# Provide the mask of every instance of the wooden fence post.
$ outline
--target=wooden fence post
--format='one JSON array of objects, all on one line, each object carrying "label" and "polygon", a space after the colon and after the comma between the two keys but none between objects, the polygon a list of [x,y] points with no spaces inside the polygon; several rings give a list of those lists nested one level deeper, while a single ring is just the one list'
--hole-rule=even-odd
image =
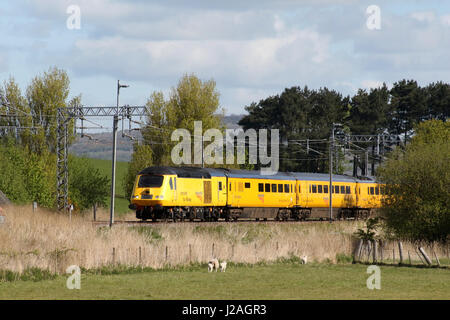
[{"label": "wooden fence post", "polygon": [[413,264],[411,262],[411,260],[410,253],[408,249],[408,253],[409,265]]},{"label": "wooden fence post", "polygon": [[437,263],[440,268],[441,265],[439,259],[435,251],[433,249],[433,252],[435,256]]},{"label": "wooden fence post", "polygon": [[191,257],[192,253],[191,248],[191,244],[189,244],[189,260],[190,264],[192,260]]},{"label": "wooden fence post", "polygon": [[394,246],[392,250],[393,254],[393,263],[395,263],[395,250]]},{"label": "wooden fence post", "polygon": [[432,263],[430,259],[422,247],[420,247],[418,248],[420,252],[423,256],[428,265],[432,265]]},{"label": "wooden fence post", "polygon": [[115,265],[115,249],[113,246],[112,255],[112,264]]},{"label": "wooden fence post", "polygon": [[361,238],[358,243],[354,252],[353,259],[353,263],[355,263],[359,262],[361,249],[362,249],[363,240]]},{"label": "wooden fence post", "polygon": [[165,260],[167,263],[168,257],[168,246],[166,246],[165,249]]},{"label": "wooden fence post", "polygon": [[214,255],[214,246],[215,246],[213,242],[212,244],[212,258],[216,257]]},{"label": "wooden fence post", "polygon": [[377,250],[378,250],[377,246],[377,242],[375,239],[373,242],[373,263],[376,263],[377,261]]},{"label": "wooden fence post", "polygon": [[399,254],[399,264],[403,264],[403,249],[402,242],[400,241],[398,242]]},{"label": "wooden fence post", "polygon": [[142,256],[141,247],[139,247],[139,265],[142,265]]},{"label": "wooden fence post", "polygon": [[380,254],[380,261],[383,262],[383,243],[381,239],[379,240],[380,242],[379,246]]}]

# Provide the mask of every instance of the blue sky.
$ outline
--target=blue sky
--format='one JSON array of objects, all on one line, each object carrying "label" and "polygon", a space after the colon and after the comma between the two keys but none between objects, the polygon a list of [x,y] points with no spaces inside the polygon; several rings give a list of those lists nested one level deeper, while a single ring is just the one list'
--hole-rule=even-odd
[{"label": "blue sky", "polygon": [[[153,90],[161,90],[167,94],[184,73],[194,73],[203,79],[214,79],[221,94],[221,105],[228,114],[244,113],[244,106],[282,91],[286,87],[307,85],[312,88],[329,87],[346,94],[354,94],[358,88],[370,88],[385,82],[389,85],[404,78],[417,79],[421,85],[436,81],[450,82],[450,1],[369,1],[286,0],[212,1],[142,1],[74,0],[68,1],[36,0],[20,1],[1,1],[0,8],[0,78],[3,82],[12,75],[24,91],[32,78],[54,66],[65,69],[71,78],[71,97],[82,93],[82,103],[86,105],[115,105],[117,78],[131,86],[121,93],[121,104],[143,105]],[[381,11],[381,30],[369,30],[366,25],[368,5],[378,5]],[[69,30],[66,26],[68,5],[78,5],[81,12],[81,29]]]}]

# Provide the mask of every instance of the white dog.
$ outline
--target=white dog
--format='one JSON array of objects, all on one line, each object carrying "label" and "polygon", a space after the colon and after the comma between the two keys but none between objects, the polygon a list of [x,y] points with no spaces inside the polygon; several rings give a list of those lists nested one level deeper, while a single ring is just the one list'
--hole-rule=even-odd
[{"label": "white dog", "polygon": [[215,259],[210,260],[208,263],[208,272],[212,272],[214,270],[217,272],[219,268],[219,262],[218,260],[214,258]]},{"label": "white dog", "polygon": [[225,261],[224,261],[220,263],[220,270],[221,272],[225,272],[227,266],[227,262]]},{"label": "white dog", "polygon": [[301,257],[301,264],[307,264],[307,256],[305,255]]}]

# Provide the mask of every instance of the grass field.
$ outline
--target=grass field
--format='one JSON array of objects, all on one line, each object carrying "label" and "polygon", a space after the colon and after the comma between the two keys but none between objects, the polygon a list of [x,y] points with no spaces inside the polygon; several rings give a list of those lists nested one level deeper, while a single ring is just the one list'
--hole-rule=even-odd
[{"label": "grass field", "polygon": [[0,282],[0,299],[284,299],[450,299],[450,269],[381,266],[381,290],[369,290],[366,285],[367,277],[367,265],[337,264],[313,264],[301,265],[297,260],[270,264],[248,265],[229,265],[225,273],[208,273],[204,264],[176,269],[119,274],[115,275],[81,274],[81,290],[70,290],[66,288],[67,276],[59,276],[55,279],[35,282],[31,281]]},{"label": "grass field", "polygon": [[[123,179],[127,172],[128,168],[128,162],[116,161],[116,183],[115,190],[116,194],[115,201],[115,211],[119,217],[125,213],[130,211],[128,207],[129,203],[124,191],[123,186]],[[112,169],[111,160],[106,160],[90,158],[86,158],[94,168],[98,168],[102,175],[106,175],[111,180]],[[110,207],[110,202],[111,197],[108,196],[107,200],[108,208]]]}]

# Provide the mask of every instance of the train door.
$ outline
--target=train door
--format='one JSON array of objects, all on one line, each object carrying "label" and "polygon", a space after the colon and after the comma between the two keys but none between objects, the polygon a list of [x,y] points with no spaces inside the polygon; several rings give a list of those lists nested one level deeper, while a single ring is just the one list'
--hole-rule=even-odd
[{"label": "train door", "polygon": [[211,182],[212,181],[203,181],[204,193],[204,203],[207,204],[211,204],[212,200]]}]

